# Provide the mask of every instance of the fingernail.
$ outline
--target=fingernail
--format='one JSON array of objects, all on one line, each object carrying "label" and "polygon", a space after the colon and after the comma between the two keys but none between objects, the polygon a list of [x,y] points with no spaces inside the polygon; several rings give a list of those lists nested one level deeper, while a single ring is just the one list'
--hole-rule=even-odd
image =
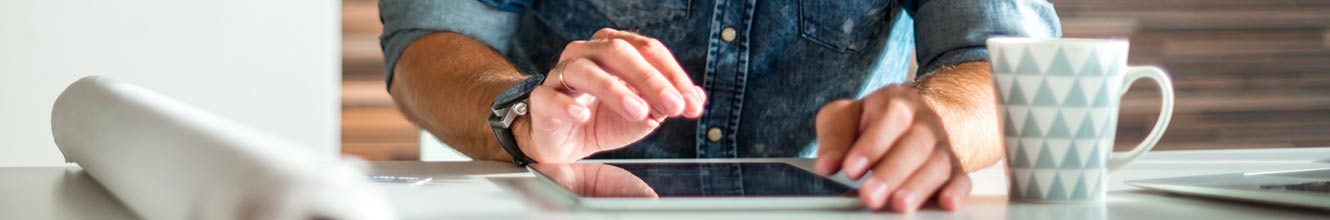
[{"label": "fingernail", "polygon": [[935,196],[937,197],[938,205],[945,210],[950,211],[954,211],[956,206],[955,197],[945,192]]},{"label": "fingernail", "polygon": [[698,101],[704,103],[706,99],[705,91],[702,87],[698,86],[694,86],[694,93],[693,93]]},{"label": "fingernail", "polygon": [[886,201],[888,192],[888,186],[883,182],[879,181],[874,178],[870,178],[870,181],[876,186],[872,186],[874,191],[872,192],[871,196],[874,200],[881,201]]},{"label": "fingernail", "polygon": [[907,190],[898,190],[895,196],[901,199],[901,203],[896,205],[898,210],[902,212],[910,212],[914,211],[915,207],[917,207],[918,199],[915,195]]},{"label": "fingernail", "polygon": [[584,107],[576,105],[568,107],[568,113],[573,117],[574,121],[579,123],[584,122],[590,117],[589,114],[590,114],[588,109]]},{"label": "fingernail", "polygon": [[856,178],[863,174],[867,169],[869,161],[867,157],[863,156],[854,156],[846,170],[849,171],[846,176],[853,175],[852,177]]},{"label": "fingernail", "polygon": [[623,99],[624,106],[628,114],[628,118],[635,120],[641,119],[646,116],[647,112],[647,107],[646,103],[642,100],[635,97],[628,96]]},{"label": "fingernail", "polygon": [[879,210],[885,206],[887,197],[887,186],[883,183],[874,178],[870,178],[862,183],[860,190],[864,190],[868,196],[864,204],[870,209],[875,210]]},{"label": "fingernail", "polygon": [[684,102],[680,94],[679,93],[670,91],[671,90],[667,88],[661,90],[659,94],[664,98],[662,105],[662,110],[665,115],[671,115],[678,114],[682,109]]},{"label": "fingernail", "polygon": [[958,196],[952,195],[949,200],[950,211],[955,211],[961,209],[963,205],[962,203],[962,199]]},{"label": "fingernail", "polygon": [[700,94],[695,90],[688,90],[685,94],[686,97],[693,103],[697,104],[701,104]]},{"label": "fingernail", "polygon": [[705,111],[705,106],[706,100],[705,93],[698,87],[694,87],[689,94],[693,102],[696,106],[697,111],[700,115],[701,112]]}]

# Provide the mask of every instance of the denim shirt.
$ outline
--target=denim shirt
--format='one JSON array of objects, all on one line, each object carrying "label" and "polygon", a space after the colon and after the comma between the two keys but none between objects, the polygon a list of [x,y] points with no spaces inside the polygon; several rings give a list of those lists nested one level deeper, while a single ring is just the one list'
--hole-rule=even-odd
[{"label": "denim shirt", "polygon": [[918,69],[914,74],[921,76],[948,65],[988,59],[984,40],[993,36],[1060,37],[1059,21],[1050,3],[1043,0],[870,0],[848,1],[824,0],[608,0],[564,1],[498,0],[463,1],[443,0],[384,0],[379,4],[385,28],[381,41],[387,61],[388,81],[400,53],[414,40],[433,32],[454,32],[477,39],[501,53],[521,69],[533,74],[544,74],[556,63],[563,48],[571,41],[588,39],[596,30],[606,27],[631,31],[663,41],[696,84],[706,89],[708,97],[703,116],[699,120],[670,119],[646,138],[626,148],[597,154],[592,158],[725,158],[748,157],[810,157],[816,152],[814,118],[823,105],[836,99],[859,98],[885,85],[907,82],[912,52],[917,55]]}]

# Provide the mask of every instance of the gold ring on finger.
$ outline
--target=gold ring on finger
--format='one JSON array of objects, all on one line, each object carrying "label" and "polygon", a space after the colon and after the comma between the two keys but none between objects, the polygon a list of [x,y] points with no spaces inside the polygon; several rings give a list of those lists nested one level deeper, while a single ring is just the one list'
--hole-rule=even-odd
[{"label": "gold ring on finger", "polygon": [[558,75],[558,78],[561,90],[568,91],[570,92],[575,90],[567,84],[564,78],[567,62],[560,62],[556,67]]}]

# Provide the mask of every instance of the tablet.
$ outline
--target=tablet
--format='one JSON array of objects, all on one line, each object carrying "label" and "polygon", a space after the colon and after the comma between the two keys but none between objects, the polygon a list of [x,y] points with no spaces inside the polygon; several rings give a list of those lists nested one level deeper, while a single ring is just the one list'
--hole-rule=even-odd
[{"label": "tablet", "polygon": [[753,162],[731,163],[705,163],[673,162],[668,163],[604,163],[532,164],[528,167],[541,181],[551,196],[580,208],[603,210],[754,210],[775,209],[780,210],[803,209],[862,209],[856,189],[785,163],[759,163]]}]

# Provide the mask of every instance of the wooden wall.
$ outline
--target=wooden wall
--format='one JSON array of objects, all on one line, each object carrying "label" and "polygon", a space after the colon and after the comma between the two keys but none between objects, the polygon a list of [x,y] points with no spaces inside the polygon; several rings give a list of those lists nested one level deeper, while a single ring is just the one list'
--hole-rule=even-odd
[{"label": "wooden wall", "polygon": [[[1055,0],[1054,4],[1063,22],[1065,37],[1130,38],[1132,45],[1129,62],[1133,65],[1158,65],[1168,70],[1173,76],[1176,101],[1173,121],[1157,149],[1250,148],[1330,146],[1330,1],[1288,0],[1151,0],[1104,1],[1100,0]],[[1159,101],[1156,87],[1147,81],[1140,82],[1124,97],[1119,128],[1118,149],[1131,148],[1148,132],[1158,114]]]},{"label": "wooden wall", "polygon": [[382,30],[378,15],[377,0],[343,0],[343,82],[342,133],[343,153],[360,156],[372,160],[419,160],[418,141],[418,129],[404,118],[397,109],[387,92],[384,83],[384,66],[378,40],[378,36]]}]

